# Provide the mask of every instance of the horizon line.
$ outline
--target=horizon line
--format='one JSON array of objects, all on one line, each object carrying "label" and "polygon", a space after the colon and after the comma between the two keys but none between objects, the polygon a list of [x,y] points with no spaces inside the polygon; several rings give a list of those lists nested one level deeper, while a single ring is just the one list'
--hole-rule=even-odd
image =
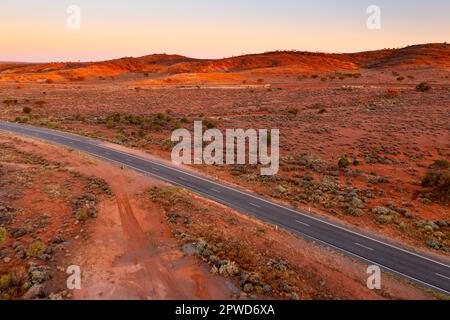
[{"label": "horizon line", "polygon": [[404,49],[409,47],[441,44],[445,45],[449,43],[445,42],[440,42],[420,43],[397,47],[388,47],[358,51],[345,52],[327,51],[313,51],[294,49],[281,49],[250,53],[244,53],[236,55],[225,56],[221,58],[196,58],[191,56],[178,53],[151,53],[143,55],[129,56],[125,56],[109,59],[101,58],[93,60],[58,60],[38,61],[24,60],[20,61],[8,60],[2,60],[0,57],[0,63],[11,64],[39,64],[62,63],[93,63],[104,62],[128,58],[129,59],[134,59],[148,56],[159,55],[177,56],[197,60],[217,60],[254,55],[260,55],[278,52],[300,52],[320,54],[338,55],[349,54],[355,54],[388,50],[397,50]]}]

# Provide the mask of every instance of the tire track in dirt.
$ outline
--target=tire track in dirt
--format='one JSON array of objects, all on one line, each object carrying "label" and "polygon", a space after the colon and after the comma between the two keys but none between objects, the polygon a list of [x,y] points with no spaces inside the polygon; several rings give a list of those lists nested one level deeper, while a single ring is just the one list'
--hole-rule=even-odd
[{"label": "tire track in dirt", "polygon": [[173,299],[188,299],[189,295],[184,290],[170,275],[170,271],[162,260],[157,257],[158,250],[152,243],[141,227],[133,212],[128,196],[124,193],[119,193],[116,198],[120,216],[125,244],[125,254],[113,263],[118,266],[134,266],[136,271],[135,276],[131,283],[136,287],[137,291],[142,293],[145,296],[160,299],[165,298],[169,296]]}]

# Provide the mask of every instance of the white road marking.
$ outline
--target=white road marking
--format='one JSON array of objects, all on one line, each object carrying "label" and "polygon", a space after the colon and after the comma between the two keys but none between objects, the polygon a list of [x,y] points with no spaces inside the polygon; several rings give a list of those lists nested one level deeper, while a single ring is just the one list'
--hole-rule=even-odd
[{"label": "white road marking", "polygon": [[151,170],[157,171],[161,171],[157,168],[151,167]]},{"label": "white road marking", "polygon": [[448,277],[438,273],[434,273],[438,276],[444,278],[448,280],[450,280],[450,277]]},{"label": "white road marking", "polygon": [[187,181],[187,179],[181,176],[178,177],[178,178],[184,181]]},{"label": "white road marking", "polygon": [[304,225],[308,227],[311,227],[309,224],[296,220],[297,223]]},{"label": "white road marking", "polygon": [[374,249],[364,245],[358,243],[354,243],[357,245],[363,248],[367,249],[371,251],[374,251]]},{"label": "white road marking", "polygon": [[260,208],[262,208],[260,206],[250,202],[248,202],[249,204],[255,207]]},{"label": "white road marking", "polygon": [[212,188],[211,189],[211,190],[217,193],[221,193],[222,192],[216,189]]}]

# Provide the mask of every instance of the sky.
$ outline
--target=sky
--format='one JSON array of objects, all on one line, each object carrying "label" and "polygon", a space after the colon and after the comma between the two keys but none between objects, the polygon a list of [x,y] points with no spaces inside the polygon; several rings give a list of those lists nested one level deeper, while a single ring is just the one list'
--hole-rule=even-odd
[{"label": "sky", "polygon": [[[274,1],[258,0],[76,0],[0,0],[0,61],[25,61],[36,62],[59,61],[95,61],[130,56],[141,56],[154,53],[180,54],[198,58],[217,58],[276,50],[296,50],[334,52],[354,52],[434,42],[450,42],[450,0],[369,0],[307,0],[280,0]],[[368,29],[366,22],[369,16],[366,11],[370,5],[377,5],[380,9],[381,28],[376,30]],[[66,12],[70,4],[80,7],[80,29],[71,30],[66,24],[71,15]]]}]

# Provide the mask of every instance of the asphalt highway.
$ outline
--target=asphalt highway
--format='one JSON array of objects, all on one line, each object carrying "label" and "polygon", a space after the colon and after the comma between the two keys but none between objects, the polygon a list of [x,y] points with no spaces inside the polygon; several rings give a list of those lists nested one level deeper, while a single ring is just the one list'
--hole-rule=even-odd
[{"label": "asphalt highway", "polygon": [[205,197],[241,212],[290,231],[298,235],[335,249],[367,263],[380,266],[383,270],[388,271],[450,296],[450,263],[409,250],[380,238],[376,238],[324,218],[277,204],[260,196],[230,186],[224,183],[201,176],[164,163],[108,148],[99,141],[67,133],[41,128],[0,121],[0,130],[36,138],[84,152],[91,155],[152,176],[172,184],[185,188]]}]

